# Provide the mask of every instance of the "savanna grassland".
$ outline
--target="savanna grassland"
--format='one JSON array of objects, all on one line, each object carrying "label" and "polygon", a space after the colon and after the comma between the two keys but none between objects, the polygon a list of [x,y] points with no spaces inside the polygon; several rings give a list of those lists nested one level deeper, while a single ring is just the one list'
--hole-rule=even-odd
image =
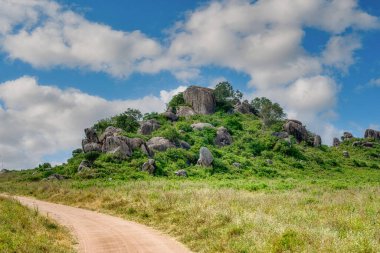
[{"label": "savanna grassland", "polygon": [[[380,252],[380,142],[374,139],[352,138],[345,140],[337,147],[322,146],[314,147],[306,142],[297,142],[292,136],[287,140],[276,137],[272,133],[282,131],[285,121],[281,118],[272,120],[271,124],[265,124],[262,115],[234,113],[221,110],[211,115],[195,115],[173,122],[158,114],[146,114],[143,119],[155,119],[161,127],[148,135],[141,135],[137,131],[138,124],[127,114],[100,121],[94,127],[100,136],[107,126],[123,122],[123,135],[130,138],[140,138],[146,142],[153,137],[163,137],[174,143],[185,141],[190,145],[190,149],[170,148],[154,155],[156,169],[152,175],[140,170],[148,158],[143,152],[135,151],[128,159],[120,159],[110,154],[92,152],[84,153],[79,149],[73,151],[73,156],[65,164],[53,167],[45,163],[34,169],[0,174],[0,192],[38,197],[36,198],[99,211],[152,226],[177,238],[195,252]],[[232,136],[233,143],[222,147],[215,144],[216,128],[224,126]],[[204,167],[197,165],[200,147],[207,147],[214,157],[212,166]],[[214,127],[195,131],[190,124],[204,122],[211,123]],[[91,164],[91,168],[78,172],[78,167],[84,159]],[[67,179],[60,181],[46,180],[51,174],[60,174]],[[179,170],[186,170],[188,177],[179,177],[174,174]],[[356,142],[366,142],[368,147],[354,144]]]},{"label": "savanna grassland", "polygon": [[62,253],[71,252],[75,252],[73,246],[74,241],[69,232],[48,218],[39,215],[38,210],[30,210],[14,200],[6,198],[0,196],[0,252],[5,253],[11,253],[15,252],[20,253],[29,253],[52,252]]}]

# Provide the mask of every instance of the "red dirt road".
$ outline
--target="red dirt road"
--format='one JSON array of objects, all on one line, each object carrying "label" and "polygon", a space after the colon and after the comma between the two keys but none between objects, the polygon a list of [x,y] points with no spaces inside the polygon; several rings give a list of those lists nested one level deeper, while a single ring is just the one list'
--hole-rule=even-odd
[{"label": "red dirt road", "polygon": [[55,220],[64,226],[68,227],[75,237],[79,245],[77,251],[88,253],[99,253],[101,252],[114,253],[118,252],[123,253],[188,253],[192,252],[174,239],[153,229],[137,223],[128,221],[115,217],[91,211],[73,207],[41,201],[25,197],[13,197],[24,205],[33,208],[37,208],[40,213],[47,215]]}]

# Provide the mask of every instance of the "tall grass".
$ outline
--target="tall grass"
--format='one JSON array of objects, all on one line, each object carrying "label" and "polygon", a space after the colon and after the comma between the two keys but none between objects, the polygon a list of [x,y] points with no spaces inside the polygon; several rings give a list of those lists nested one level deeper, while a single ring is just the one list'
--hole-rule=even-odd
[{"label": "tall grass", "polygon": [[30,210],[13,200],[7,199],[0,197],[0,252],[5,253],[37,253],[48,252],[61,253],[74,252],[73,244],[73,240],[67,231],[49,219],[39,215],[38,210]]},{"label": "tall grass", "polygon": [[312,184],[285,190],[266,190],[255,192],[218,187],[210,183],[185,180],[173,183],[165,179],[155,181],[135,181],[112,183],[103,182],[83,183],[77,181],[66,183],[28,183],[15,186],[12,191],[21,194],[31,194],[44,199],[95,210],[133,220],[155,227],[176,237],[196,252],[378,252],[380,248],[380,186],[367,186],[323,187]]}]

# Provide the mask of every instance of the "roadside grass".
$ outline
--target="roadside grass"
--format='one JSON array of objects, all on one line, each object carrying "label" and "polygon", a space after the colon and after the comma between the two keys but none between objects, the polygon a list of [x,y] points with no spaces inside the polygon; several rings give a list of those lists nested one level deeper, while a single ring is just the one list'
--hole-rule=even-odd
[{"label": "roadside grass", "polygon": [[[243,180],[212,179],[206,180],[192,180],[188,179],[178,180],[163,179],[120,181],[93,180],[56,182],[23,182],[3,184],[0,190],[25,195],[32,195],[42,199],[99,211],[152,226],[177,238],[195,252],[347,252],[379,252],[380,246],[380,187],[373,182],[368,183],[363,170],[363,177],[357,180],[353,178],[349,180],[326,178],[313,180],[309,179]],[[252,188],[246,187],[251,184]]]},{"label": "roadside grass", "polygon": [[19,203],[17,201],[0,197],[0,252],[5,253],[38,253],[45,252],[64,253],[75,252],[73,245],[73,240],[68,231],[47,218],[39,215],[38,210],[31,210],[23,206]]}]

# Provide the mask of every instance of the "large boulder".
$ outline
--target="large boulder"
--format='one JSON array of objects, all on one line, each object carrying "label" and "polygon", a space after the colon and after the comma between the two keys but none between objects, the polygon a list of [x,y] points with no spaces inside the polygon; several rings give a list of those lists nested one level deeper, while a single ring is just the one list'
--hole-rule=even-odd
[{"label": "large boulder", "polygon": [[334,147],[338,147],[340,144],[341,143],[339,139],[338,138],[334,138],[333,141],[333,145]]},{"label": "large boulder", "polygon": [[364,138],[369,138],[377,140],[380,140],[380,131],[378,131],[371,129],[367,129],[365,132]]},{"label": "large boulder", "polygon": [[219,127],[217,131],[217,135],[215,140],[215,144],[219,146],[224,146],[231,145],[232,143],[232,138],[228,131],[225,127]]},{"label": "large boulder", "polygon": [[177,109],[177,116],[180,117],[189,117],[195,115],[196,115],[196,113],[191,107],[187,106],[179,106]]},{"label": "large boulder", "polygon": [[86,170],[89,170],[91,168],[91,164],[90,162],[86,160],[82,160],[79,166],[78,167],[78,172]]},{"label": "large boulder", "polygon": [[128,138],[123,136],[109,136],[111,137],[107,137],[103,144],[102,148],[102,152],[115,155],[116,156],[122,159],[126,159],[132,155],[132,151],[128,144]]},{"label": "large boulder", "polygon": [[346,132],[344,132],[342,137],[341,138],[342,141],[349,140],[353,138],[353,137],[352,133]]},{"label": "large boulder", "polygon": [[171,121],[176,121],[178,120],[178,116],[173,112],[171,111],[167,111],[161,114],[165,117],[167,117],[165,118]]},{"label": "large boulder", "polygon": [[289,134],[286,132],[274,132],[273,131],[272,136],[274,136],[280,139],[285,139],[289,137]]},{"label": "large boulder", "polygon": [[297,141],[297,142],[306,141],[308,140],[308,133],[306,129],[299,120],[288,120],[284,126],[284,130],[290,135],[293,135]]},{"label": "large boulder", "polygon": [[92,152],[102,152],[102,145],[98,143],[87,143],[87,139],[83,139],[85,140],[82,140],[82,148],[85,153]]},{"label": "large boulder", "polygon": [[150,174],[154,174],[156,168],[155,161],[154,159],[149,159],[148,161],[143,164],[141,170],[149,173]]},{"label": "large boulder", "polygon": [[181,140],[179,143],[179,147],[185,149],[185,150],[189,150],[191,147],[191,145],[185,141]]},{"label": "large boulder", "polygon": [[214,126],[209,123],[195,123],[190,126],[194,129],[192,130],[202,130],[206,128],[213,128]]},{"label": "large boulder", "polygon": [[257,114],[257,113],[251,104],[246,100],[244,100],[241,104],[240,100],[234,107],[234,112],[245,114]]},{"label": "large boulder", "polygon": [[131,138],[127,140],[128,147],[129,146],[132,150],[132,151],[136,150],[140,150],[145,154],[150,157],[152,157],[154,154],[148,147],[144,140],[140,138]]},{"label": "large boulder", "polygon": [[161,151],[165,151],[170,148],[175,148],[176,146],[171,142],[163,137],[152,137],[147,143],[148,148],[152,150]]},{"label": "large boulder", "polygon": [[315,135],[314,138],[313,146],[316,147],[320,147],[322,145],[322,141],[321,136],[317,135]]},{"label": "large boulder", "polygon": [[216,101],[214,93],[215,92],[211,89],[202,87],[194,86],[190,86],[189,88],[185,90],[183,94],[186,104],[190,105],[197,114],[212,114],[215,112],[216,106]]},{"label": "large boulder", "polygon": [[115,126],[110,126],[106,128],[104,132],[103,132],[99,138],[99,142],[103,143],[107,137],[114,136],[120,136],[123,131],[122,129],[114,127]]},{"label": "large boulder", "polygon": [[86,140],[87,139],[89,143],[98,143],[99,141],[97,134],[94,128],[86,128],[84,131],[86,136]]},{"label": "large boulder", "polygon": [[200,151],[200,155],[197,164],[202,166],[207,167],[211,166],[213,161],[213,156],[209,149],[205,147],[201,147]]},{"label": "large boulder", "polygon": [[181,177],[187,177],[187,171],[183,169],[176,171],[175,174],[176,176]]},{"label": "large boulder", "polygon": [[144,135],[149,135],[154,131],[160,128],[160,125],[156,120],[152,119],[150,120],[149,120],[142,122],[140,126],[139,133],[143,134]]}]

